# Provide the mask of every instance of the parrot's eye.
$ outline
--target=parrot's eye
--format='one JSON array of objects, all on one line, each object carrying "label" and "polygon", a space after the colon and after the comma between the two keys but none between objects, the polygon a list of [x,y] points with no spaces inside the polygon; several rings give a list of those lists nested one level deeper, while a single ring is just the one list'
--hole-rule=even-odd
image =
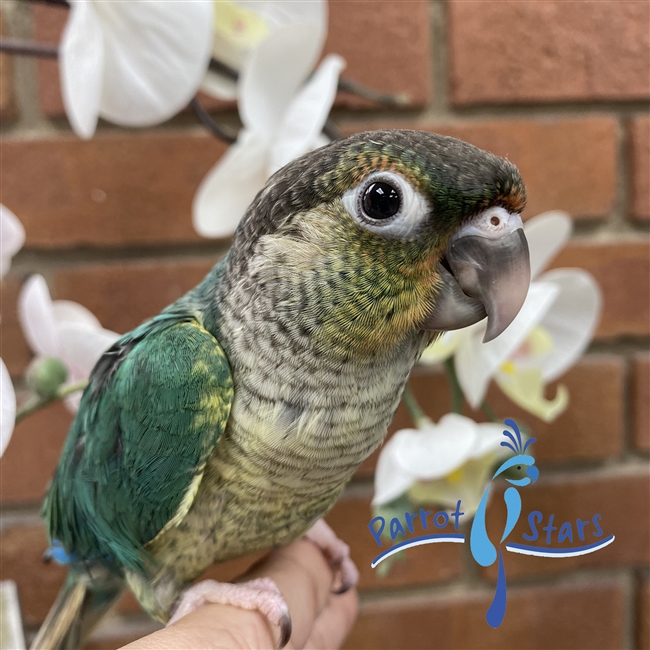
[{"label": "parrot's eye", "polygon": [[417,237],[430,213],[428,202],[404,177],[394,171],[373,172],[357,186],[347,191],[342,198],[345,208],[358,224],[365,229],[389,238],[411,239]]},{"label": "parrot's eye", "polygon": [[363,211],[369,218],[377,220],[387,219],[393,217],[399,210],[401,203],[401,198],[397,189],[385,182],[373,182],[365,189],[362,202]]}]

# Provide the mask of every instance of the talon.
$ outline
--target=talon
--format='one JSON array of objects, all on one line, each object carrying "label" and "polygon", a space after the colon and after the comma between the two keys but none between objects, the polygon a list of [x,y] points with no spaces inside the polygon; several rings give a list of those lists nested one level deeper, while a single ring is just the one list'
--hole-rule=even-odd
[{"label": "talon", "polygon": [[292,622],[290,614],[286,612],[282,614],[279,625],[280,625],[280,638],[276,647],[277,650],[280,650],[286,646],[290,639],[292,632]]},{"label": "talon", "polygon": [[359,579],[358,569],[350,557],[348,545],[338,538],[325,521],[321,519],[305,534],[305,538],[320,549],[334,573],[340,574],[341,585],[331,590],[332,594],[343,594],[356,585]]}]

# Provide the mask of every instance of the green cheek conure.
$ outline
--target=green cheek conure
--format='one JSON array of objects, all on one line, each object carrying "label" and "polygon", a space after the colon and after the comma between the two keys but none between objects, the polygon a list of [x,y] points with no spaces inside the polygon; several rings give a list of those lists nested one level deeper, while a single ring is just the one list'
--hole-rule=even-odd
[{"label": "green cheek conure", "polygon": [[32,647],[76,648],[128,585],[145,610],[162,622],[180,617],[205,600],[257,608],[281,629],[281,644],[288,640],[291,621],[281,595],[269,579],[234,586],[210,582],[189,586],[210,564],[289,542],[307,534],[339,568],[344,589],[358,578],[345,546],[320,519],[332,507],[355,470],[382,442],[414,363],[439,331],[464,327],[488,316],[487,341],[501,333],[518,313],[530,286],[528,250],[519,215],[525,204],[525,188],[514,164],[458,140],[429,133],[405,130],[368,132],[337,141],[295,160],[272,176],[246,212],[227,257],[213,268],[204,281],[157,316],[120,338],[101,358],[93,370],[45,501],[44,514],[53,557],[69,565],[68,579]]}]

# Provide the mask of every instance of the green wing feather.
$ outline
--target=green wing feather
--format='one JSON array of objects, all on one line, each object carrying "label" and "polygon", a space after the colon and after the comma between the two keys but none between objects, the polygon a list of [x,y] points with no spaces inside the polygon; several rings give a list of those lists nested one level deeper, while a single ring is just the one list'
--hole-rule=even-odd
[{"label": "green wing feather", "polygon": [[61,459],[44,505],[44,511],[51,539],[58,541],[73,560],[95,561],[146,573],[151,561],[143,547],[164,529],[178,523],[189,509],[206,464],[226,426],[233,395],[233,385],[227,358],[216,338],[202,327],[194,317],[163,314],[120,339],[100,360],[94,370],[64,448]]}]

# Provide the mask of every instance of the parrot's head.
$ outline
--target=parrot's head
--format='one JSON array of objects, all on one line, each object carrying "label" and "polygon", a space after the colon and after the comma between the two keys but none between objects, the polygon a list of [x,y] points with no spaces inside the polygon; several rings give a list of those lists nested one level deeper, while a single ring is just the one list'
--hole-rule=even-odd
[{"label": "parrot's head", "polygon": [[231,261],[267,290],[276,292],[275,309],[291,310],[311,336],[325,344],[368,351],[397,342],[413,331],[443,331],[465,327],[487,317],[486,342],[498,336],[516,316],[526,297],[530,280],[529,254],[520,216],[525,203],[525,187],[514,164],[457,139],[427,132],[393,130],[362,133],[337,141],[297,159],[273,175],[251,205],[237,231]]}]

